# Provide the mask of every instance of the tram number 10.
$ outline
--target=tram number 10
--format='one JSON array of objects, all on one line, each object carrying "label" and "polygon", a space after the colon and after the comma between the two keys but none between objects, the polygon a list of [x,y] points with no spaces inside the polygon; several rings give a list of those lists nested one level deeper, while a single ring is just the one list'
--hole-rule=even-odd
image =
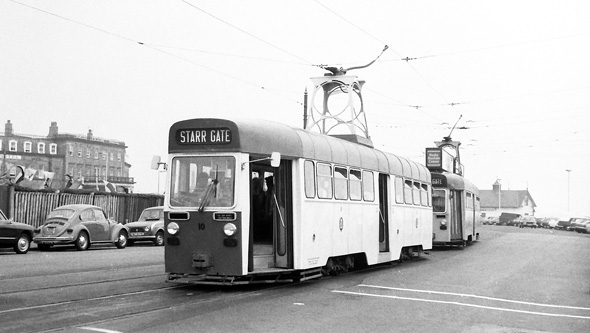
[{"label": "tram number 10", "polygon": [[203,223],[198,223],[198,230],[205,230],[205,224]]}]

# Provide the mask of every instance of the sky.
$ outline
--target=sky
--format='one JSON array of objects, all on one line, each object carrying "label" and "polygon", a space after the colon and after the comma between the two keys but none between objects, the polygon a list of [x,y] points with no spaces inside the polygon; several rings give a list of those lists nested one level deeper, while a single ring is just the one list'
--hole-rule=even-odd
[{"label": "sky", "polygon": [[499,179],[503,189],[528,190],[537,206],[537,216],[554,216],[568,212],[590,215],[590,197],[584,191],[590,184],[590,175],[585,170],[590,161],[590,2],[582,0],[407,1],[387,0],[364,1],[332,0],[269,1],[129,0],[0,0],[0,122],[12,121],[15,134],[47,135],[51,122],[57,121],[60,133],[85,134],[90,128],[96,137],[125,141],[136,193],[163,193],[165,176],[149,167],[153,155],[166,156],[169,126],[180,120],[205,117],[266,119],[301,128],[303,121],[303,91],[313,89],[311,78],[325,75],[320,65],[348,68],[367,64],[388,48],[370,67],[347,72],[364,81],[363,98],[369,134],[377,149],[403,156],[424,164],[424,150],[447,135],[461,142],[461,157],[466,176],[481,189],[489,189]]}]

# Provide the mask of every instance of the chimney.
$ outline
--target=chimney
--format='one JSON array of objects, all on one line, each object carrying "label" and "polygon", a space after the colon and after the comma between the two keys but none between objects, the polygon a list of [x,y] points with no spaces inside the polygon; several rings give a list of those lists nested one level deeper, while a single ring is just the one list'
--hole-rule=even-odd
[{"label": "chimney", "polygon": [[5,136],[12,136],[13,134],[13,128],[12,124],[10,120],[9,119],[5,125]]},{"label": "chimney", "polygon": [[501,191],[501,185],[499,180],[495,180],[497,181],[493,184],[493,191],[497,193]]},{"label": "chimney", "polygon": [[58,135],[58,129],[57,122],[51,122],[51,127],[50,125],[48,137],[54,137]]},{"label": "chimney", "polygon": [[87,140],[91,141],[92,139],[93,141],[93,134],[91,129],[89,129],[87,136]]}]

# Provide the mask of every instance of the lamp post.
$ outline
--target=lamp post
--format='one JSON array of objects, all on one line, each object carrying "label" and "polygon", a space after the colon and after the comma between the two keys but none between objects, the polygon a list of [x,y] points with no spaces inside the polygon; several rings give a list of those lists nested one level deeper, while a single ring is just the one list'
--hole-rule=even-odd
[{"label": "lamp post", "polygon": [[568,199],[567,206],[567,211],[569,214],[570,210],[570,172],[573,170],[569,169],[564,170],[567,172],[568,176],[568,184],[567,201]]}]

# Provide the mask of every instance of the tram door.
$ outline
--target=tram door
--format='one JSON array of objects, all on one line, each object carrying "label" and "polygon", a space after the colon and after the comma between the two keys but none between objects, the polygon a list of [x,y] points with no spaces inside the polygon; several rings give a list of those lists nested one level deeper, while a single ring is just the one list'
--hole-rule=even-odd
[{"label": "tram door", "polygon": [[388,201],[389,203],[388,194],[388,188],[389,190],[388,182],[389,176],[384,174],[379,174],[379,240],[379,252],[385,252],[389,251],[389,222]]},{"label": "tram door", "polygon": [[292,223],[293,216],[292,205],[292,161],[282,160],[279,168],[275,168],[275,194],[273,199],[274,203],[273,222],[274,220],[275,258],[275,267],[286,268],[293,268],[292,249],[292,232],[293,228]]},{"label": "tram door", "polygon": [[259,269],[276,267],[287,268],[292,266],[292,250],[291,242],[292,236],[291,164],[286,160],[279,168],[273,168],[268,165],[253,163],[251,167],[250,201],[250,229],[249,262],[248,267],[250,272]]},{"label": "tram door", "polygon": [[461,203],[462,191],[450,190],[450,207],[451,213],[450,220],[450,236],[451,240],[463,239],[463,223],[462,225],[463,218],[462,213],[463,215],[462,202]]}]

